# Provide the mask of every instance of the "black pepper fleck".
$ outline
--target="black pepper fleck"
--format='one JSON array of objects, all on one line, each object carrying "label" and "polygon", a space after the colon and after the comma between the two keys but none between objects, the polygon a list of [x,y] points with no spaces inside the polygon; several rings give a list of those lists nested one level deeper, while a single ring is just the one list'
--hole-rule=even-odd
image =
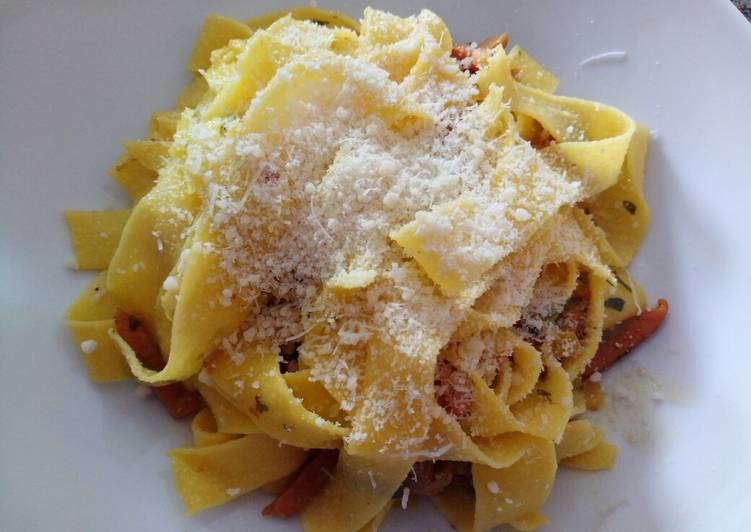
[{"label": "black pepper fleck", "polygon": [[140,320],[139,320],[135,317],[131,315],[128,315],[128,326],[131,331],[134,331],[140,327]]},{"label": "black pepper fleck", "polygon": [[624,207],[631,215],[635,214],[637,210],[637,206],[633,203],[631,201],[625,200],[622,203]]},{"label": "black pepper fleck", "polygon": [[268,407],[262,402],[260,396],[255,396],[255,409],[258,414],[268,411]]}]

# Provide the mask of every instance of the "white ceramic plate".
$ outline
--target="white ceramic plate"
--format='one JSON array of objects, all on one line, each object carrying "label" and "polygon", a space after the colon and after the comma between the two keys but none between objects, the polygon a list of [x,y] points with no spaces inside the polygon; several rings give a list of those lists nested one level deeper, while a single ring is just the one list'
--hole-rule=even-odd
[{"label": "white ceramic plate", "polygon": [[[738,531],[751,529],[751,410],[748,387],[751,365],[747,334],[751,327],[750,216],[751,27],[727,0],[530,2],[504,1],[394,0],[375,4],[406,16],[426,4],[446,19],[457,40],[479,39],[504,30],[562,78],[560,92],[613,103],[658,132],[649,155],[646,190],[654,211],[653,228],[632,270],[653,298],[668,297],[672,311],[665,329],[608,376],[609,386],[639,364],[664,383],[666,399],[639,411],[630,419],[652,430],[638,445],[624,443],[614,470],[595,474],[562,472],[545,512],[552,518],[551,531]],[[62,266],[71,253],[61,211],[122,205],[123,196],[104,174],[120,150],[119,140],[143,136],[150,111],[168,107],[187,76],[183,68],[204,15],[214,11],[243,18],[281,7],[270,1],[217,0],[213,2],[162,0],[152,2],[22,1],[0,2],[0,194],[2,260],[0,264],[0,529],[8,531],[199,531],[298,530],[298,523],[262,520],[257,512],[266,499],[253,495],[188,520],[173,489],[166,450],[189,440],[186,425],[171,422],[156,401],[137,399],[132,384],[98,386],[90,383],[60,319],[65,307],[89,278]],[[449,530],[448,526],[426,502],[415,511],[392,511],[384,530]],[[626,62],[583,68],[578,64],[589,56],[613,50],[628,51]],[[320,2],[358,16],[366,2]],[[607,430],[612,438],[622,442],[618,422]]]}]

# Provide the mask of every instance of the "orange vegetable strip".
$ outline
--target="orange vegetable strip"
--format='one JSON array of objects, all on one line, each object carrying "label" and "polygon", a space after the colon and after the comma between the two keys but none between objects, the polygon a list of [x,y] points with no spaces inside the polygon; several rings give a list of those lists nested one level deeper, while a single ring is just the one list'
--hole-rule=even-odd
[{"label": "orange vegetable strip", "polygon": [[151,387],[154,394],[164,405],[174,419],[179,419],[196,414],[203,408],[203,402],[201,396],[197,393],[190,390],[181,383],[177,382],[163,386],[157,386]]},{"label": "orange vegetable strip", "polygon": [[[141,363],[147,368],[158,371],[166,365],[158,346],[146,330],[140,320],[135,316],[117,308],[115,316],[115,323],[118,334],[124,339],[133,350]],[[150,387],[155,395],[165,406],[173,418],[178,419],[195,414],[202,408],[203,403],[199,394],[190,390],[180,382],[161,386]]]},{"label": "orange vegetable strip", "polygon": [[643,312],[619,325],[615,333],[601,342],[595,356],[583,372],[582,377],[587,378],[596,372],[601,372],[607,369],[623,356],[627,354],[650,336],[660,327],[668,313],[668,302],[663,299],[659,299],[656,307]]},{"label": "orange vegetable strip", "polygon": [[300,470],[294,481],[290,484],[278,495],[274,501],[263,509],[262,514],[266,516],[288,517],[300,512],[311,500],[321,492],[330,479],[338,459],[338,450],[332,449],[323,449],[316,452]]}]

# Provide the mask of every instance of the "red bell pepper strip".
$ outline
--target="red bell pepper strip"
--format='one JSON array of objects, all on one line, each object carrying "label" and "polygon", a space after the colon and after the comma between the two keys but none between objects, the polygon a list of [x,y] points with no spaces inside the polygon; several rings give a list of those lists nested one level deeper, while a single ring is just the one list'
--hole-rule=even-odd
[{"label": "red bell pepper strip", "polygon": [[[117,332],[133,350],[139,360],[145,367],[157,371],[161,370],[166,365],[158,345],[146,330],[140,320],[133,315],[126,312],[121,309],[116,309],[115,322]],[[182,383],[177,382],[162,386],[152,386],[151,388],[156,397],[163,403],[173,418],[180,419],[197,413],[203,406],[203,402],[199,394],[189,389]]]},{"label": "red bell pepper strip", "polygon": [[288,517],[298,513],[315,497],[322,491],[330,479],[337,462],[339,451],[335,449],[322,449],[317,451],[299,471],[295,479],[278,495],[274,501],[263,509],[262,514],[266,516]]},{"label": "red bell pepper strip", "polygon": [[663,299],[659,299],[656,307],[633,317],[616,327],[614,334],[605,338],[600,344],[597,352],[582,374],[582,378],[587,378],[597,372],[602,372],[614,364],[618,359],[627,354],[649,337],[660,327],[668,313],[668,302]]}]

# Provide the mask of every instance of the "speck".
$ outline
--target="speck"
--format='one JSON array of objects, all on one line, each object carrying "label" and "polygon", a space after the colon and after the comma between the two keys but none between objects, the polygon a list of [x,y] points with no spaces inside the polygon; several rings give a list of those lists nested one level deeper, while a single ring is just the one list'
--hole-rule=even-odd
[{"label": "speck", "polygon": [[531,217],[530,213],[525,209],[522,208],[518,208],[513,211],[512,216],[518,221],[526,221],[530,219]]},{"label": "speck", "polygon": [[101,300],[104,294],[104,290],[103,290],[99,287],[95,287],[94,292],[91,297],[90,300],[92,303],[96,303]]},{"label": "speck", "polygon": [[222,290],[221,295],[219,299],[220,304],[225,307],[229,307],[232,302],[233,292],[230,288],[226,288]]},{"label": "speck", "polygon": [[198,381],[206,385],[212,385],[212,381],[211,377],[206,369],[204,367],[198,374]]},{"label": "speck", "polygon": [[231,497],[235,497],[241,494],[241,489],[236,487],[234,488],[228,488],[226,491],[227,495]]},{"label": "speck", "polygon": [[401,506],[404,511],[405,509],[406,511],[410,493],[410,489],[406,486],[403,490],[401,501]]},{"label": "speck", "polygon": [[175,291],[177,290],[179,286],[177,281],[175,277],[173,276],[167,276],[162,285],[163,288],[167,291]]},{"label": "speck", "polygon": [[620,51],[616,50],[594,55],[582,60],[579,64],[579,66],[584,67],[595,66],[601,64],[616,62],[622,62],[626,61],[628,55],[626,51]]},{"label": "speck", "polygon": [[98,342],[92,339],[88,339],[81,342],[80,347],[81,351],[85,354],[90,354],[98,348]]},{"label": "speck", "polygon": [[494,495],[499,493],[500,489],[496,481],[491,481],[487,483],[487,488],[490,493],[494,494]]},{"label": "speck", "polygon": [[243,339],[247,342],[252,342],[255,338],[257,334],[257,330],[255,327],[251,327],[249,328],[243,332]]},{"label": "speck", "polygon": [[346,120],[349,118],[350,114],[348,110],[343,107],[338,107],[335,112],[335,116],[339,119],[342,120]]}]

